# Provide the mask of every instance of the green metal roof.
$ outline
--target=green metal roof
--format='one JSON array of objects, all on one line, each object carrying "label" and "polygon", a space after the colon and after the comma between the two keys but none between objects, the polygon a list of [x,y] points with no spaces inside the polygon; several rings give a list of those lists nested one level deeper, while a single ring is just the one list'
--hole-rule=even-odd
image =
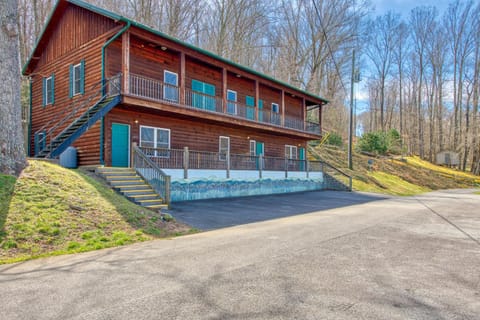
[{"label": "green metal roof", "polygon": [[185,42],[133,20],[85,2],[81,0],[59,0],[56,4],[44,28],[32,54],[22,70],[24,74],[28,65],[29,65],[33,55],[38,45],[42,39],[43,35],[49,24],[52,17],[57,9],[59,4],[65,1],[117,21],[121,21],[126,23],[130,23],[131,25],[164,38],[205,55],[227,64],[235,67],[243,71],[250,73],[288,88],[302,93],[311,97],[312,98],[321,100],[326,103],[330,102],[326,99],[318,96],[304,90],[302,90],[287,83],[276,79],[245,66],[239,64],[217,55],[209,51],[200,48]]}]

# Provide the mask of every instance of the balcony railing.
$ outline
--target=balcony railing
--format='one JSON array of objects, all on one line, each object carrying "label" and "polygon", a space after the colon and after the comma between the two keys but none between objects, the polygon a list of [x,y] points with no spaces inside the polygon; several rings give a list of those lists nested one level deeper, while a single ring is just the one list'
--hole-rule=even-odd
[{"label": "balcony railing", "polygon": [[[222,98],[194,91],[188,88],[183,88],[165,83],[157,80],[142,76],[133,74],[128,74],[129,90],[128,94],[133,96],[175,105],[186,108],[203,110],[204,111],[218,113],[240,118],[259,123],[263,123],[310,133],[321,134],[320,124],[311,122],[298,118],[289,116],[285,116],[283,122],[281,114],[267,109],[259,109],[257,119],[257,109],[239,102],[227,101],[225,106]],[[181,101],[183,96],[185,101]]]},{"label": "balcony railing", "polygon": [[351,177],[334,167],[323,161],[314,161],[273,157],[266,157],[261,155],[236,154],[199,151],[194,151],[187,148],[181,149],[164,149],[139,147],[143,154],[149,157],[150,161],[157,167],[161,169],[183,169],[185,179],[189,178],[189,170],[214,170],[225,171],[228,179],[230,176],[230,171],[237,170],[258,171],[258,178],[262,178],[262,172],[273,171],[285,173],[285,178],[292,176],[292,173],[305,173],[306,177],[315,172],[320,172],[329,177],[325,178],[326,188],[341,190],[352,190],[352,181]]}]

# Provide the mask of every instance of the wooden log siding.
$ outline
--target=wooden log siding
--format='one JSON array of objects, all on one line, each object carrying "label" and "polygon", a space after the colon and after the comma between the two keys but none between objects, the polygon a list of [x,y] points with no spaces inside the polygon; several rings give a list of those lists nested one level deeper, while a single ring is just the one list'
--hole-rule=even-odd
[{"label": "wooden log siding", "polygon": [[[97,38],[68,54],[58,58],[53,62],[37,68],[32,78],[32,123],[31,150],[34,150],[34,133],[54,118],[61,119],[65,110],[71,108],[72,103],[80,99],[84,99],[92,93],[91,88],[101,81],[101,48],[106,41],[119,30],[112,30],[112,31]],[[100,130],[100,126],[94,126],[73,145],[79,148],[79,161],[81,165],[86,165],[95,163],[99,163],[99,159],[93,160],[99,152]],[[85,95],[79,95],[69,98],[69,69],[71,64],[79,63],[83,58],[85,61]],[[50,75],[55,72],[55,104],[43,107],[42,103],[43,89],[42,78]],[[57,129],[56,133],[60,132],[71,123],[67,121]],[[79,110],[76,114],[80,115],[91,106],[85,105],[83,109]],[[99,86],[96,90],[100,90]],[[92,143],[95,139],[96,143]]]},{"label": "wooden log siding", "polygon": [[211,66],[195,59],[189,58],[187,55],[186,60],[186,73],[185,78],[186,82],[185,84],[187,89],[192,89],[192,80],[198,80],[215,86],[215,97],[222,97],[222,92],[223,78],[222,69]]},{"label": "wooden log siding", "polygon": [[305,147],[306,143],[304,140],[296,139],[257,132],[252,130],[237,128],[232,128],[184,119],[180,119],[161,115],[154,115],[150,113],[117,107],[110,112],[106,117],[105,126],[105,158],[107,166],[111,164],[111,129],[112,123],[121,123],[130,125],[131,131],[131,142],[139,143],[139,129],[141,125],[169,129],[171,130],[171,149],[183,149],[183,147],[188,147],[192,150],[214,152],[218,152],[219,136],[226,136],[230,137],[231,154],[249,154],[250,149],[249,140],[261,141],[265,143],[265,156],[284,158],[285,154],[285,145],[293,145],[299,147]]},{"label": "wooden log siding", "polygon": [[237,75],[231,72],[228,72],[227,81],[227,89],[237,91],[237,102],[246,105],[246,96],[250,96],[255,98],[255,83],[253,80],[243,77],[237,77]]},{"label": "wooden log siding", "polygon": [[114,21],[103,16],[95,14],[82,8],[75,6],[68,6],[60,21],[58,23],[55,29],[49,36],[49,43],[43,52],[39,62],[38,67],[49,63],[70,52],[75,49],[79,48],[105,33],[115,28],[116,24]]},{"label": "wooden log siding", "polygon": [[161,48],[156,46],[153,48],[151,43],[147,43],[137,37],[132,36],[130,42],[131,42],[130,59],[130,71],[132,74],[139,75],[160,81],[164,81],[164,71],[166,70],[180,74],[180,57],[179,53],[168,50],[161,50]]}]

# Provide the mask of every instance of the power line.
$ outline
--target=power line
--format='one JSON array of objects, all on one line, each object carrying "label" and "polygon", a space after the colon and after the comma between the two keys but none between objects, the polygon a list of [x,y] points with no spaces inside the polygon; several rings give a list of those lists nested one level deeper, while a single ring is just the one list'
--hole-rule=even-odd
[{"label": "power line", "polygon": [[312,2],[314,6],[316,14],[319,20],[323,35],[324,35],[326,44],[329,51],[331,57],[335,66],[336,71],[341,83],[343,89],[345,93],[347,95],[347,91],[340,73],[338,65],[334,57],[328,38],[327,34],[323,25],[322,19],[320,15],[320,13],[315,2],[315,0],[312,1]]}]

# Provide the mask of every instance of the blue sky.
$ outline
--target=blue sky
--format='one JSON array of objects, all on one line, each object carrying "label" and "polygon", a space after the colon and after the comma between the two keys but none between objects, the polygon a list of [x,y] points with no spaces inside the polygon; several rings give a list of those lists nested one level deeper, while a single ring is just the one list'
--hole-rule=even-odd
[{"label": "blue sky", "polygon": [[449,3],[454,2],[451,0],[391,0],[371,0],[372,5],[375,7],[375,13],[373,14],[379,15],[383,14],[390,10],[402,14],[403,18],[408,18],[411,10],[412,9],[417,6],[436,6],[440,14],[443,14]]}]

